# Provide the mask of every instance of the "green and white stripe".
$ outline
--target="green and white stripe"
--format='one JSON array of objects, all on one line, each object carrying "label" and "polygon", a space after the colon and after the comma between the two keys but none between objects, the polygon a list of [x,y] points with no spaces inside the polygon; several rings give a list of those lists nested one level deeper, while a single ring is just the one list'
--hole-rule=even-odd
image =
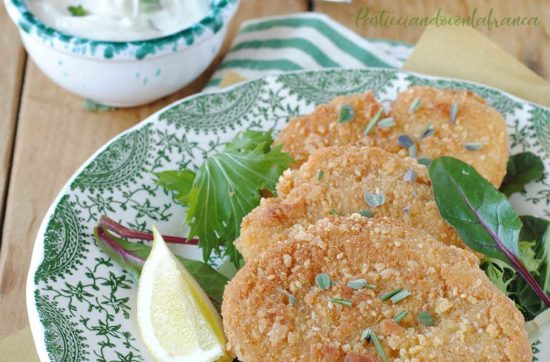
[{"label": "green and white stripe", "polygon": [[208,84],[206,90],[215,88],[220,82],[226,72],[231,70],[247,78],[252,79],[288,71],[342,67],[351,68],[378,67],[399,68],[412,50],[412,46],[400,42],[363,38],[324,15],[308,13],[264,18],[243,23],[228,53]]}]

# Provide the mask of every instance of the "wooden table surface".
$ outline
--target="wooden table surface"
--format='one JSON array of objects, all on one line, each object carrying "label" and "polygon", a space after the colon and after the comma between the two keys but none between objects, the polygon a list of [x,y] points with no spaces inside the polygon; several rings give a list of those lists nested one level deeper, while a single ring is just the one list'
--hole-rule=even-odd
[{"label": "wooden table surface", "polygon": [[16,28],[8,18],[4,6],[0,7],[0,49],[5,49],[0,61],[0,233],[2,237],[0,247],[0,339],[28,325],[25,303],[25,286],[29,262],[37,230],[48,207],[65,182],[86,159],[108,140],[175,100],[200,91],[220,60],[241,22],[246,19],[279,14],[312,10],[328,14],[347,26],[368,37],[397,39],[413,43],[418,39],[423,29],[419,27],[356,27],[354,14],[360,6],[368,6],[374,11],[385,9],[404,16],[431,16],[439,8],[451,14],[466,16],[476,7],[479,13],[487,13],[493,5],[495,16],[538,16],[543,23],[536,27],[504,27],[490,31],[483,29],[493,40],[545,78],[550,79],[550,1],[546,0],[488,2],[484,0],[463,0],[459,1],[427,0],[418,1],[356,0],[351,4],[342,4],[302,0],[242,0],[222,52],[208,71],[190,85],[173,95],[146,106],[100,113],[84,111],[82,99],[60,88],[43,75],[27,56],[20,42]]}]

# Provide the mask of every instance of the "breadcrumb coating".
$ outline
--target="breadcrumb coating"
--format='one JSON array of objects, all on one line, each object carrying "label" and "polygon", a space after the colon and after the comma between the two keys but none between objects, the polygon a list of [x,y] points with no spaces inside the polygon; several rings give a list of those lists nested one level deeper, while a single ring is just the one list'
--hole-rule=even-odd
[{"label": "breadcrumb coating", "polygon": [[[503,116],[493,108],[485,103],[484,99],[470,91],[450,89],[441,89],[429,87],[412,87],[398,95],[396,100],[391,107],[391,116],[396,120],[396,126],[391,129],[391,134],[386,135],[373,133],[370,139],[377,138],[375,144],[390,152],[409,153],[397,145],[397,138],[403,134],[409,135],[415,142],[418,157],[426,157],[432,159],[443,156],[451,156],[459,159],[474,167],[477,171],[494,185],[498,187],[505,176],[508,157],[508,133]],[[420,140],[420,136],[430,124],[433,128],[435,133]],[[479,144],[482,148],[478,150],[467,150],[467,144]],[[451,124],[451,109],[454,102],[456,109],[456,117]],[[410,112],[412,101],[418,100],[418,106],[414,112]]]},{"label": "breadcrumb coating", "polygon": [[[239,238],[235,242],[236,247],[247,261],[276,243],[287,239],[289,235],[301,232],[307,225],[331,214],[347,215],[365,210],[372,211],[373,218],[391,217],[402,222],[422,229],[437,239],[449,244],[465,247],[455,230],[442,219],[434,199],[426,167],[409,158],[403,158],[374,147],[343,146],[323,148],[313,153],[307,162],[296,170],[287,170],[280,178],[277,187],[277,196],[260,200],[260,205],[243,219]],[[374,207],[370,206],[365,198],[366,193],[384,195],[384,205]]]},{"label": "breadcrumb coating", "polygon": [[[492,284],[477,265],[477,258],[471,253],[459,248],[443,244],[424,232],[388,219],[370,219],[354,214],[348,217],[331,216],[306,227],[258,257],[248,261],[225,288],[222,312],[229,350],[242,361],[381,361],[374,344],[359,340],[363,330],[371,327],[378,335],[389,361],[531,361],[532,355],[522,316],[511,301]],[[381,300],[379,296],[397,288],[409,291],[412,295],[396,303]],[[365,279],[377,287],[354,290],[346,285],[350,280]],[[319,272],[328,274],[332,282],[328,289],[321,290],[314,281]],[[424,326],[417,319],[421,311],[428,312],[434,322],[433,326]],[[392,318],[404,309],[409,314],[397,324]],[[334,303],[330,298],[340,298],[351,302],[351,306]]]},{"label": "breadcrumb coating", "polygon": [[[282,130],[273,143],[283,145],[282,149],[290,154],[296,162],[292,165],[297,168],[308,159],[309,155],[318,149],[331,146],[341,146],[351,144],[357,144],[363,137],[364,129],[370,121],[382,107],[375,99],[371,92],[359,95],[343,96],[335,98],[328,103],[318,106],[313,113],[292,119]],[[338,123],[340,110],[343,105],[350,105],[354,108],[355,117],[350,122]]]},{"label": "breadcrumb coating", "polygon": [[[283,144],[283,149],[298,161],[293,166],[298,167],[316,150],[324,147],[350,145],[365,145],[376,146],[404,157],[409,156],[409,150],[399,145],[397,140],[400,135],[409,135],[416,148],[416,156],[432,159],[443,156],[450,156],[460,159],[472,166],[495,186],[499,186],[506,172],[506,165],[508,158],[508,133],[503,116],[474,93],[466,90],[444,89],[414,86],[399,94],[391,106],[391,112],[388,116],[394,119],[395,126],[388,128],[375,127],[365,136],[365,127],[381,108],[370,91],[363,95],[344,96],[336,98],[327,104],[318,106],[313,113],[295,118],[288,123],[275,140],[275,144]],[[338,123],[339,110],[345,104],[352,105],[357,116],[353,121],[346,123]],[[469,144],[478,144],[481,148],[476,150],[468,149]],[[428,127],[433,127],[433,132],[423,138]],[[451,121],[452,107],[456,109],[456,117]],[[416,99],[417,107],[410,107]],[[383,113],[379,119],[387,117]]]}]

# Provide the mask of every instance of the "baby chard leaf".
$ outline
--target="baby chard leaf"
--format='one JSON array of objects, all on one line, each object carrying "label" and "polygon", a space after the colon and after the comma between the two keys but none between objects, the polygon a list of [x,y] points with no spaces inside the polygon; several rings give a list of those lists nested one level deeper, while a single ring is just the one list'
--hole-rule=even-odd
[{"label": "baby chard leaf", "polygon": [[[151,247],[142,243],[128,241],[118,237],[102,227],[96,227],[94,231],[94,235],[98,244],[102,250],[109,256],[121,267],[138,277],[141,272],[144,263],[151,251]],[[226,277],[215,270],[207,264],[203,262],[176,256],[186,269],[194,278],[205,292],[216,305],[221,305],[224,288],[228,281]]]},{"label": "baby chard leaf", "polygon": [[498,258],[508,262],[507,253],[519,258],[518,237],[522,224],[506,197],[500,193],[472,167],[457,159],[450,157],[441,157],[432,161],[429,171],[436,203],[443,218],[455,228],[466,245],[473,249],[491,257]]},{"label": "baby chard leaf", "polygon": [[443,218],[456,229],[465,244],[489,257],[500,259],[510,264],[544,303],[550,307],[550,299],[525,267],[520,260],[519,234],[523,224],[504,195],[500,193],[472,167],[457,159],[450,157],[441,157],[432,162],[429,171],[436,203]]},{"label": "baby chard leaf", "polygon": [[507,167],[507,171],[500,189],[501,192],[508,196],[516,192],[520,192],[524,189],[525,185],[542,177],[544,169],[544,165],[541,159],[531,152],[524,152],[511,156],[508,160]]}]

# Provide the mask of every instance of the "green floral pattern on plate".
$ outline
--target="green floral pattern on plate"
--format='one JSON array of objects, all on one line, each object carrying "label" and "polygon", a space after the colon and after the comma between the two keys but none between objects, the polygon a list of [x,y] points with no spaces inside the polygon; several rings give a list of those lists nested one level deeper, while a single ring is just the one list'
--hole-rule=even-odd
[{"label": "green floral pattern on plate", "polygon": [[256,103],[257,98],[263,95],[264,82],[260,80],[246,84],[239,88],[229,94],[220,94],[214,93],[209,97],[196,97],[182,102],[177,106],[171,108],[161,113],[158,119],[166,121],[170,125],[174,125],[177,129],[182,128],[187,132],[192,131],[206,134],[210,133],[227,132],[228,129],[232,130],[246,122],[254,115],[249,112],[251,107]]},{"label": "green floral pattern on plate", "polygon": [[72,189],[88,190],[95,191],[111,190],[115,188],[127,187],[137,179],[151,166],[147,160],[147,155],[149,150],[150,136],[150,125],[133,132],[125,135],[112,145],[99,154],[78,176],[71,185]]},{"label": "green floral pattern on plate", "polygon": [[65,316],[64,310],[59,308],[56,302],[40,295],[38,291],[35,291],[35,298],[36,308],[38,309],[41,321],[46,331],[44,338],[48,346],[48,353],[52,361],[80,361],[86,359],[87,349],[88,345],[84,343],[85,338],[83,336],[82,330],[78,329],[77,323],[69,321]]},{"label": "green floral pattern on plate", "polygon": [[64,196],[59,202],[49,223],[44,236],[45,240],[45,245],[48,249],[44,254],[44,259],[34,276],[35,282],[52,280],[56,281],[57,277],[63,278],[65,275],[69,275],[82,264],[82,259],[89,249],[82,226],[82,220],[79,215],[80,211],[76,209],[74,203],[68,202],[68,196]]},{"label": "green floral pattern on plate", "polygon": [[[504,114],[509,128],[512,153],[530,150],[545,158],[547,172],[545,178],[529,185],[524,193],[513,195],[512,201],[518,212],[550,217],[550,110],[518,99],[497,90],[470,83],[408,74],[386,69],[340,70],[336,69],[285,74],[252,81],[214,93],[201,94],[175,103],[115,139],[91,158],[64,188],[45,220],[35,246],[29,288],[31,315],[39,315],[31,322],[35,335],[43,336],[36,341],[42,356],[53,361],[147,361],[151,359],[138,337],[134,316],[136,281],[99,250],[92,236],[93,227],[100,215],[105,214],[134,228],[145,230],[155,224],[166,234],[183,234],[187,231],[183,225],[185,209],[173,203],[170,195],[155,185],[153,172],[180,167],[197,168],[209,154],[218,150],[240,130],[251,128],[277,131],[292,117],[312,111],[315,106],[336,96],[373,90],[380,101],[391,102],[399,92],[414,84],[469,89],[479,94]],[[183,246],[176,251],[189,257],[201,258],[197,247]],[[550,344],[537,344],[539,358],[550,355]],[[221,260],[215,257],[210,261],[217,265]]]},{"label": "green floral pattern on plate", "polygon": [[376,95],[388,88],[397,78],[397,73],[392,70],[364,70],[360,73],[351,71],[345,72],[339,72],[332,77],[326,77],[323,73],[309,72],[298,74],[284,74],[278,77],[278,81],[291,90],[289,94],[296,94],[299,101],[304,100],[309,104],[320,104],[325,103],[338,96],[346,95],[363,92],[367,89],[371,90]]}]

